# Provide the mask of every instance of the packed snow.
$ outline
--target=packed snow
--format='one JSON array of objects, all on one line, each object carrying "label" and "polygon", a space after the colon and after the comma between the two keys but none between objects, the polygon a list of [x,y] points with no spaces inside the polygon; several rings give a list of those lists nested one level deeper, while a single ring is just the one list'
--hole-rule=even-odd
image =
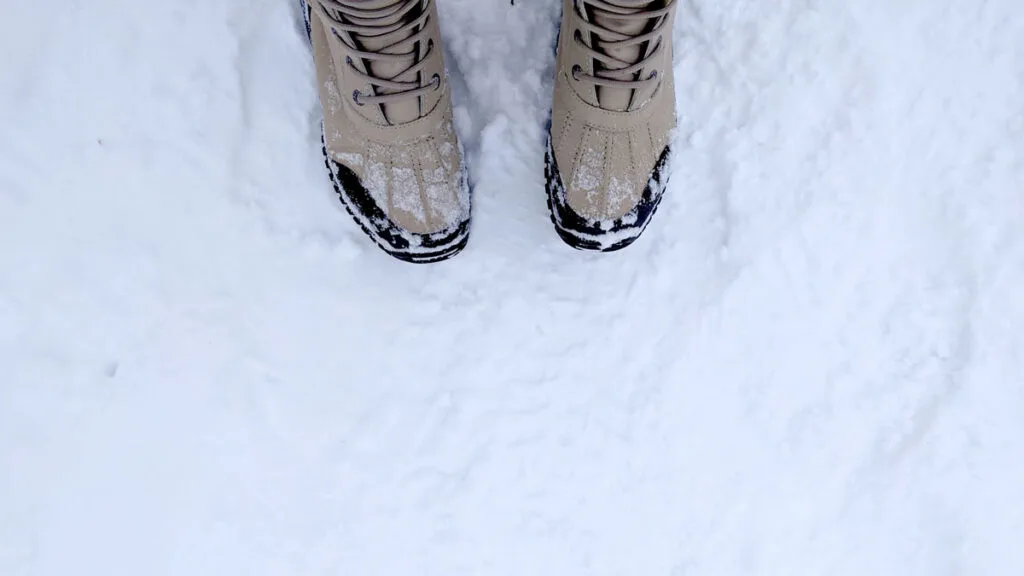
[{"label": "packed snow", "polygon": [[0,5],[0,499],[0,574],[7,576],[328,576],[641,576],[1020,576],[1024,570],[1024,8],[1018,0],[811,1],[681,0],[675,28],[679,129],[666,201],[643,237],[620,254],[598,255],[571,250],[554,234],[545,203],[543,160],[559,0],[439,0],[460,131],[474,183],[474,223],[469,248],[450,262],[420,267],[391,259],[365,238],[334,196],[320,153],[319,105],[297,0],[54,0]]}]

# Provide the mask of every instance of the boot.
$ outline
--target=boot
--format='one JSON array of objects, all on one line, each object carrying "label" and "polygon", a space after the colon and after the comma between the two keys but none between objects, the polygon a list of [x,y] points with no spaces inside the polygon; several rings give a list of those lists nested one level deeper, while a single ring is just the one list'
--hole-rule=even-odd
[{"label": "boot", "polygon": [[468,240],[471,208],[468,180],[452,118],[452,109],[435,0],[302,0],[313,54],[323,114],[323,150],[330,178],[344,206],[367,235],[386,252],[399,259],[414,263],[437,262],[461,252]]},{"label": "boot", "polygon": [[613,251],[629,246],[641,235],[654,215],[667,183],[672,131],[676,125],[675,99],[672,62],[672,28],[677,0],[563,0],[563,16],[559,35],[553,105],[546,158],[546,174],[549,208],[557,233],[569,245],[582,250]]}]

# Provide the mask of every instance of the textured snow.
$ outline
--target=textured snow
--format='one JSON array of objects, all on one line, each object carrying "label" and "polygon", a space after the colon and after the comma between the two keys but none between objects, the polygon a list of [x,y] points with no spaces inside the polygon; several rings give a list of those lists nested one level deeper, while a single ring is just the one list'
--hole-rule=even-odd
[{"label": "textured snow", "polygon": [[543,161],[557,1],[440,0],[461,133],[475,186],[474,229],[467,252],[442,265],[414,266],[391,260],[365,238],[335,199],[320,153],[319,106],[300,14],[292,0],[54,1],[45,6],[9,1],[0,7],[0,463],[0,575],[341,575],[1006,576],[1024,575],[1024,151],[1024,7],[1016,0],[925,0],[840,2],[682,1],[675,31],[680,128],[669,188],[655,221],[636,245],[613,255],[582,254],[564,246],[552,230],[545,204]]},{"label": "textured snow", "polygon": [[608,175],[607,188],[607,204],[609,211],[622,206],[632,207],[641,194],[636,191],[638,187],[633,184],[633,180],[629,178],[622,178],[612,175]]},{"label": "textured snow", "polygon": [[573,174],[572,188],[585,192],[589,201],[594,202],[599,188],[605,180],[605,146],[584,146],[581,151],[579,161]]},{"label": "textured snow", "polygon": [[394,208],[410,216],[416,221],[422,223],[426,223],[426,212],[421,195],[422,184],[413,168],[404,167],[415,164],[408,164],[404,153],[391,168],[391,172],[388,189],[391,202]]}]

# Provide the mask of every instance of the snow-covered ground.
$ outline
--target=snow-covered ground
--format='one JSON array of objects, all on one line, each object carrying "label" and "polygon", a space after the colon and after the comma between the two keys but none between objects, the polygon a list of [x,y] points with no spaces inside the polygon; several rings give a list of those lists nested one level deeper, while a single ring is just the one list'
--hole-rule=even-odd
[{"label": "snow-covered ground", "polygon": [[558,0],[439,0],[464,139],[476,187],[473,236],[467,252],[441,265],[415,266],[391,260],[366,240],[337,202],[322,165],[312,68],[295,0],[55,0],[49,3],[5,2],[0,9],[0,453],[0,574],[7,576],[330,576],[783,576],[1021,576],[1024,564],[1024,7],[1018,0],[686,0],[676,23],[680,152],[663,209],[639,243],[614,256],[577,253],[557,240],[544,206],[543,147]]}]

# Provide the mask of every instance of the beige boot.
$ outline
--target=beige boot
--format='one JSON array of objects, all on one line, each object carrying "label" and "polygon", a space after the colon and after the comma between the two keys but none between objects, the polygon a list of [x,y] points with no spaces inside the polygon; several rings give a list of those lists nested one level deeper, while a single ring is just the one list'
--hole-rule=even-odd
[{"label": "beige boot", "polygon": [[612,251],[628,246],[643,232],[656,210],[667,182],[671,134],[676,124],[672,58],[672,28],[677,0],[563,0],[563,15],[559,37],[553,107],[546,162],[547,188],[552,219],[559,234],[572,247],[589,250]]},{"label": "beige boot", "polygon": [[392,256],[410,262],[433,262],[453,256],[467,244],[470,219],[470,191],[454,126],[435,0],[307,0],[306,12],[323,112],[324,152],[330,175],[342,202],[368,236]]}]

